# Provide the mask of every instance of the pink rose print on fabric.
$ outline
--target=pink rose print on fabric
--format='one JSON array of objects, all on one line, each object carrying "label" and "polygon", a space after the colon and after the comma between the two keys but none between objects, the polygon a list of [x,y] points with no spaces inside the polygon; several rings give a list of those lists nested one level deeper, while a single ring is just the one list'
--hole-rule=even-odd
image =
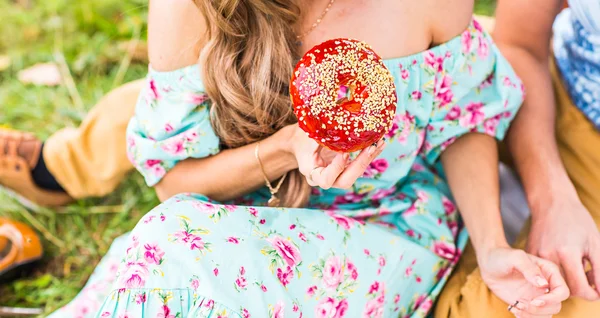
[{"label": "pink rose print on fabric", "polygon": [[208,98],[209,97],[205,94],[199,93],[188,93],[186,97],[185,98],[185,102],[195,105],[199,105],[205,102]]},{"label": "pink rose print on fabric", "polygon": [[384,306],[385,302],[385,283],[383,282],[376,281],[373,282],[367,295],[367,298],[370,299],[365,306],[363,317],[383,317]]},{"label": "pink rose print on fabric", "polygon": [[190,131],[192,130],[185,132],[183,135],[184,140],[188,143],[193,143],[198,141],[199,140],[199,136],[197,132],[195,131]]},{"label": "pink rose print on fabric", "polygon": [[374,177],[385,172],[389,166],[389,164],[387,160],[383,158],[379,158],[374,160],[370,163],[368,168],[364,171],[363,177],[370,178]]},{"label": "pink rose print on fabric", "polygon": [[235,244],[239,244],[239,239],[235,237],[229,237],[227,240],[227,242]]},{"label": "pink rose print on fabric", "polygon": [[136,164],[135,159],[136,142],[134,138],[132,136],[128,136],[127,139],[127,157],[130,163],[131,163],[135,165]]},{"label": "pink rose print on fabric", "polygon": [[321,299],[317,305],[315,309],[315,314],[317,318],[328,318],[332,317],[335,312],[335,299],[331,297],[324,297],[326,298]]},{"label": "pink rose print on fabric", "polygon": [[412,100],[419,101],[422,97],[422,92],[417,90],[413,91],[410,95],[410,97]]},{"label": "pink rose print on fabric", "polygon": [[444,208],[446,216],[450,216],[454,214],[457,210],[455,205],[450,199],[445,196],[442,196],[442,201]]},{"label": "pink rose print on fabric", "polygon": [[332,289],[336,289],[341,282],[343,277],[342,274],[342,264],[339,257],[335,256],[331,256],[327,260],[323,269],[322,278],[322,282],[325,288]]},{"label": "pink rose print on fabric", "polygon": [[236,289],[240,290],[244,290],[246,289],[248,284],[244,276],[239,276],[235,281],[235,285]]},{"label": "pink rose print on fabric", "polygon": [[171,315],[171,310],[167,305],[163,305],[162,307],[163,311],[157,315],[157,318],[176,318],[176,316],[172,314]]},{"label": "pink rose print on fabric", "polygon": [[480,59],[486,59],[489,55],[490,51],[489,49],[489,45],[488,41],[485,40],[481,34],[478,38],[479,43],[479,47],[478,48],[477,53]]},{"label": "pink rose print on fabric", "polygon": [[438,241],[433,244],[432,249],[434,253],[440,257],[445,258],[443,259],[451,260],[455,259],[457,251],[456,247],[452,244],[446,242],[440,241]]},{"label": "pink rose print on fabric", "polygon": [[491,72],[488,76],[478,87],[481,90],[492,86],[494,80],[495,72]]},{"label": "pink rose print on fabric", "polygon": [[248,310],[244,308],[243,310],[242,308],[242,317],[245,318],[250,318],[251,316]]},{"label": "pink rose print on fabric", "polygon": [[152,174],[156,176],[156,177],[160,177],[164,176],[165,173],[166,175],[166,171],[162,165],[162,161],[160,160],[155,160],[149,159],[151,160],[146,160],[143,165],[143,169],[152,172]]},{"label": "pink rose print on fabric", "polygon": [[464,53],[468,53],[471,51],[472,45],[472,37],[471,32],[467,31],[464,31],[461,36],[462,52]]},{"label": "pink rose print on fabric", "polygon": [[199,287],[199,283],[200,285],[199,279],[195,278],[196,279],[192,279],[190,285],[192,289],[197,290]]},{"label": "pink rose print on fabric", "polygon": [[136,304],[142,304],[146,302],[147,300],[147,296],[145,292],[144,292],[137,294],[135,297]]},{"label": "pink rose print on fabric", "polygon": [[394,186],[393,187],[385,189],[380,189],[375,192],[371,197],[372,200],[377,201],[378,201],[390,196],[395,193],[396,189]]},{"label": "pink rose print on fabric", "polygon": [[144,247],[145,251],[144,256],[144,258],[148,264],[154,264],[159,265],[162,263],[162,259],[165,254],[165,253],[158,245],[158,243],[152,243],[150,244],[145,244]]},{"label": "pink rose print on fabric", "polygon": [[158,165],[162,164],[162,162],[161,160],[157,160],[149,159],[144,162],[144,168],[146,169],[150,169],[155,166]]},{"label": "pink rose print on fabric", "polygon": [[177,232],[172,236],[174,237],[176,242],[180,242],[185,244],[189,246],[190,250],[204,250],[205,248],[205,244],[202,239],[202,238],[196,235],[190,233],[184,230],[181,230]]},{"label": "pink rose print on fabric", "polygon": [[421,295],[415,300],[413,309],[423,313],[428,313],[432,307],[433,303],[432,299],[429,298],[427,294],[422,294],[424,295]]},{"label": "pink rose print on fabric", "polygon": [[334,214],[333,212],[329,211],[326,213],[334,220],[336,224],[345,230],[350,230],[354,225],[356,221],[353,219],[342,215]]},{"label": "pink rose print on fabric", "polygon": [[162,178],[166,173],[166,172],[165,168],[161,165],[154,165],[150,170],[150,171],[154,176],[158,178]]},{"label": "pink rose print on fabric", "polygon": [[358,278],[358,272],[356,266],[352,262],[348,260],[346,265],[347,269],[350,273],[350,277],[351,279],[356,281]]},{"label": "pink rose print on fabric", "polygon": [[425,65],[433,70],[434,72],[439,73],[443,71],[444,56],[440,55],[441,56],[436,56],[432,51],[428,51],[424,53],[424,55]]},{"label": "pink rose print on fabric", "polygon": [[408,70],[407,69],[403,69],[401,72],[401,78],[405,81],[407,81],[409,78],[410,74]]},{"label": "pink rose print on fabric", "polygon": [[367,194],[366,193],[360,194],[352,192],[350,192],[342,196],[337,196],[335,199],[334,204],[358,203],[362,201]]},{"label": "pink rose print on fabric", "polygon": [[146,96],[148,104],[152,104],[161,98],[156,83],[152,78],[148,82],[147,96]]},{"label": "pink rose print on fabric", "polygon": [[497,128],[500,122],[500,120],[499,116],[495,116],[495,117],[485,120],[483,124],[484,128],[486,134],[493,136],[496,134]]},{"label": "pink rose print on fabric", "polygon": [[174,156],[180,156],[184,154],[185,152],[184,141],[185,140],[179,137],[175,137],[164,141],[161,147],[167,154]]},{"label": "pink rose print on fabric", "polygon": [[149,275],[149,271],[146,264],[140,261],[130,261],[125,264],[124,270],[119,276],[119,280],[120,286],[131,289],[144,288],[145,282]]},{"label": "pink rose print on fabric", "polygon": [[446,120],[450,120],[453,121],[459,119],[461,115],[461,109],[459,106],[456,106],[452,107],[445,117]]},{"label": "pink rose print on fabric", "polygon": [[294,273],[291,267],[287,266],[285,269],[279,268],[277,270],[277,277],[283,286],[286,287],[294,277]]},{"label": "pink rose print on fabric", "polygon": [[169,123],[165,124],[164,128],[165,132],[167,132],[168,133],[173,131],[174,130],[173,126]]},{"label": "pink rose print on fabric", "polygon": [[275,235],[267,240],[272,246],[281,259],[289,266],[293,268],[299,264],[302,260],[300,252],[296,246],[291,242],[287,240],[280,236]]},{"label": "pink rose print on fabric", "polygon": [[345,316],[348,310],[349,305],[347,299],[342,299],[342,300],[338,302],[335,308],[335,316],[334,314],[333,318],[340,318]]},{"label": "pink rose print on fabric", "polygon": [[485,115],[483,111],[483,103],[479,102],[470,102],[465,108],[465,113],[459,120],[460,126],[465,127],[473,127],[482,123],[485,118]]},{"label": "pink rose print on fabric", "polygon": [[453,221],[451,220],[447,222],[448,227],[455,238],[458,233],[458,225],[457,221]]},{"label": "pink rose print on fabric", "polygon": [[308,288],[306,294],[310,297],[314,296],[316,291],[318,290],[318,287],[316,286],[312,286]]},{"label": "pink rose print on fabric", "polygon": [[307,238],[303,232],[299,232],[298,234],[298,238],[303,241],[306,242],[307,242]]},{"label": "pink rose print on fabric", "polygon": [[385,137],[390,138],[392,138],[396,133],[399,127],[397,120],[394,120],[392,126],[388,132],[386,133]]},{"label": "pink rose print on fabric", "polygon": [[440,80],[437,76],[434,81],[434,97],[435,101],[439,103],[439,108],[442,108],[447,105],[451,103],[454,97],[454,94],[452,90],[452,78],[448,75],[443,75]]},{"label": "pink rose print on fabric", "polygon": [[269,310],[269,317],[272,318],[284,318],[284,304],[283,302],[279,302]]}]

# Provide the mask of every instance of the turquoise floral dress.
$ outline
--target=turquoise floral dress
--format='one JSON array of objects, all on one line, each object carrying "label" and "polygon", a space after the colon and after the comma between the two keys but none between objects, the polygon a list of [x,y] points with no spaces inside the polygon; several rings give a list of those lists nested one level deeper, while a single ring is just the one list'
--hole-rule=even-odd
[{"label": "turquoise floral dress", "polygon": [[[393,128],[386,136],[387,147],[350,190],[314,188],[309,206],[301,209],[265,207],[270,193],[263,189],[226,204],[213,201],[201,194],[183,194],[173,197],[147,214],[127,237],[123,237],[102,262],[81,294],[70,304],[55,314],[61,317],[253,317],[426,317],[469,240],[438,161],[441,152],[460,136],[469,133],[482,133],[502,139],[523,98],[523,87],[510,66],[475,20],[464,33],[446,43],[421,53],[385,61],[395,78],[399,103]],[[197,65],[171,72],[150,71],[128,131],[129,156],[151,187],[181,160],[205,157],[219,153],[219,140],[210,125],[209,106]]]}]

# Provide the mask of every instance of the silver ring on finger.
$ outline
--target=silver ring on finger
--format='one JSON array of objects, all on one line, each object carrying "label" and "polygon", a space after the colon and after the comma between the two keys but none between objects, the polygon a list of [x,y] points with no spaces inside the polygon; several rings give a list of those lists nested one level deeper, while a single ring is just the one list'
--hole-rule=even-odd
[{"label": "silver ring on finger", "polygon": [[518,299],[514,304],[508,306],[508,308],[507,308],[509,312],[514,308],[516,308],[516,307],[519,303]]}]

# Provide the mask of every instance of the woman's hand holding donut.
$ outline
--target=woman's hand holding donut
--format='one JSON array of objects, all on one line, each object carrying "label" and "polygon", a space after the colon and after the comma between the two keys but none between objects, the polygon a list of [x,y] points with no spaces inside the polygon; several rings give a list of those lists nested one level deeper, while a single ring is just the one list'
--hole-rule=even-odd
[{"label": "woman's hand holding donut", "polygon": [[303,175],[306,176],[308,183],[312,186],[318,186],[324,189],[335,188],[346,189],[351,188],[357,179],[362,176],[372,161],[383,151],[385,144],[384,140],[379,141],[376,145],[370,146],[361,151],[359,155],[354,160],[350,161],[349,153],[341,153],[330,150],[320,145],[312,139],[296,124],[293,127],[292,139],[290,140],[289,151],[293,154],[296,159],[298,168]]}]

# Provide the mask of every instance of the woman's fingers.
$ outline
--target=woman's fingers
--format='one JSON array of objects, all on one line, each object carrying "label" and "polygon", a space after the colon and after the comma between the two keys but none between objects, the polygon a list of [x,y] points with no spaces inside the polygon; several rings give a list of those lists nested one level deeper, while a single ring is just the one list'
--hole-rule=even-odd
[{"label": "woman's fingers", "polygon": [[547,279],[539,267],[537,263],[524,252],[523,251],[515,261],[514,268],[522,274],[526,280],[534,286],[540,288],[545,288],[549,287],[549,283]]},{"label": "woman's fingers", "polygon": [[550,284],[547,289],[547,293],[532,300],[533,305],[553,303],[560,303],[569,298],[570,292],[566,282],[562,276],[560,269],[557,265],[550,261],[533,256],[529,256],[539,267]]},{"label": "woman's fingers", "polygon": [[515,306],[511,307],[510,312],[514,314],[518,317],[551,317],[554,315],[559,313],[561,309],[561,304],[557,303],[538,305],[534,305],[527,302],[527,300],[522,299]]},{"label": "woman's fingers", "polygon": [[351,162],[339,176],[335,182],[334,181],[333,187],[337,188],[346,189],[352,187],[356,180],[363,175],[365,171],[369,166],[372,161],[382,152],[385,146],[385,142],[381,139],[376,145],[370,146],[366,149],[362,150],[358,157]]},{"label": "woman's fingers", "polygon": [[325,167],[318,167],[309,172],[308,178],[309,184],[313,182],[312,186],[318,186],[324,189],[328,189],[331,188],[338,177],[344,170],[349,157],[350,156],[346,153],[342,154],[337,154],[333,159],[330,164]]}]

